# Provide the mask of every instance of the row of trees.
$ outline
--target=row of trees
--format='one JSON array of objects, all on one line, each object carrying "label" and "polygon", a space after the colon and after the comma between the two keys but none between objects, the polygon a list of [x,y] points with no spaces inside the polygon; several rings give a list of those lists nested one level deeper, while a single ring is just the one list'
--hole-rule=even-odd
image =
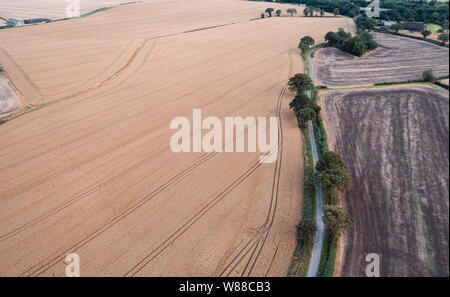
[{"label": "row of trees", "polygon": [[[274,8],[267,8],[264,13],[261,14],[261,18],[263,18],[267,15],[266,14],[270,17],[272,17],[273,11],[274,13]],[[291,17],[295,14],[297,14],[297,10],[294,8],[290,8],[286,10],[287,13],[291,15]],[[278,8],[275,12],[275,15],[278,17],[280,17],[282,13],[283,12],[279,9]]]},{"label": "row of trees", "polygon": [[373,40],[373,36],[367,31],[361,32],[356,36],[352,36],[350,32],[345,32],[341,27],[338,32],[334,32],[330,31],[325,35],[325,40],[327,41],[328,45],[333,47],[338,48],[346,52],[360,57],[369,51],[377,48],[378,44]]},{"label": "row of trees", "polygon": [[[321,186],[325,193],[333,193],[337,190],[344,191],[351,189],[352,185],[352,181],[345,165],[341,158],[337,153],[329,151],[324,154],[318,162],[315,169],[314,179],[315,183]],[[308,90],[314,87],[313,83],[308,75],[304,74],[296,74],[288,81],[289,90],[297,92],[296,96],[290,103],[290,108],[294,110],[303,128],[306,128],[306,124],[308,120],[314,121],[320,112],[320,107],[311,100],[307,95]],[[324,215],[323,219],[330,231],[332,240],[337,240],[352,224],[353,220],[349,214],[335,204],[328,203],[323,207]],[[304,244],[312,241],[317,228],[316,222],[311,219],[303,218],[297,227],[297,233],[300,239]],[[312,37],[307,38],[303,37],[300,43],[300,47],[304,44],[311,44]],[[333,200],[328,200],[328,202],[333,202]]]},{"label": "row of trees", "polygon": [[[404,0],[380,0],[380,7],[384,9],[380,13],[380,18],[385,20],[416,22],[433,23],[438,24],[444,27],[444,29],[448,29],[449,19],[449,1],[425,0],[406,1]],[[317,7],[327,12],[332,13],[337,8],[341,14],[352,18],[360,14],[360,7],[367,7],[368,3],[366,0],[280,0],[277,2],[286,3],[304,4],[309,7]]]},{"label": "row of trees", "polygon": [[[349,175],[346,167],[339,154],[328,150],[316,165],[315,182],[316,183],[322,186],[325,192],[334,192],[337,190],[344,192],[350,190],[352,187],[352,181]],[[338,240],[340,236],[344,235],[346,231],[354,222],[353,218],[343,209],[337,206],[337,204],[326,201],[323,210],[324,215],[323,220],[330,232],[330,239],[334,241]],[[304,241],[312,241],[317,228],[316,223],[310,219],[302,219],[302,220],[297,227],[297,233],[300,239]]]},{"label": "row of trees", "polygon": [[[311,17],[320,15],[322,18],[325,14],[325,11],[322,9],[314,7],[306,7],[303,11],[304,16],[307,17]],[[316,11],[316,15],[315,13]]]}]

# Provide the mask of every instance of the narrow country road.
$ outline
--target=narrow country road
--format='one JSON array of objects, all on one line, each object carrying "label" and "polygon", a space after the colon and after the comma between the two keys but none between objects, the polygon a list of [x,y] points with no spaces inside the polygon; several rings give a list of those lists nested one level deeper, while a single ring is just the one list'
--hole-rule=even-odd
[{"label": "narrow country road", "polygon": [[[309,266],[307,274],[307,277],[315,277],[318,271],[323,244],[323,240],[325,231],[323,219],[323,197],[322,188],[316,185],[316,220],[317,230],[314,237],[314,243]],[[314,130],[312,120],[308,121],[309,134],[311,142],[311,146],[312,150],[314,167],[315,167],[317,163],[319,158],[314,134]],[[312,60],[312,55],[315,49],[308,54],[308,62],[310,66],[310,72],[309,74],[312,81],[314,81],[314,66]],[[308,92],[308,97],[311,98],[312,93],[310,89]]]}]

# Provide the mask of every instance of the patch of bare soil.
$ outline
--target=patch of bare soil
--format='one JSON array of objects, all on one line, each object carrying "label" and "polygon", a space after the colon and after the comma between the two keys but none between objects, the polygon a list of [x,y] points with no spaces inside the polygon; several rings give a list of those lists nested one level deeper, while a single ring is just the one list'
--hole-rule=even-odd
[{"label": "patch of bare soil", "polygon": [[0,74],[0,120],[7,117],[12,115],[16,110],[20,108],[21,102],[17,95],[11,87],[9,83],[7,78]]},{"label": "patch of bare soil", "polygon": [[436,77],[444,76],[449,74],[449,49],[423,41],[381,33],[373,33],[374,39],[379,43],[379,48],[360,58],[349,54],[334,48],[326,48],[321,50],[316,54],[315,61],[316,85],[335,87],[366,85],[371,85],[375,83],[392,82],[401,82],[411,80],[421,79],[423,71],[432,69]]},{"label": "patch of bare soil", "polygon": [[345,207],[355,219],[355,224],[348,232],[341,275],[346,276],[365,276],[365,256],[370,253],[377,253],[381,258],[381,276],[449,276],[449,233],[449,96],[447,92],[426,86],[400,86],[384,88],[327,92],[322,93],[321,102],[331,144],[335,150],[343,156],[354,182],[354,187],[345,197]]}]

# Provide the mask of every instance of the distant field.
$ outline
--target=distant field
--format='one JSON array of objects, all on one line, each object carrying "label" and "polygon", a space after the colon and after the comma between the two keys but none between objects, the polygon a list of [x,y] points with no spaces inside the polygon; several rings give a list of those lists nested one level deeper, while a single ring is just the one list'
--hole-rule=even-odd
[{"label": "distant field", "polygon": [[363,57],[359,58],[333,48],[326,48],[321,50],[317,53],[315,58],[316,76],[316,85],[322,85],[330,87],[340,87],[347,86],[368,85],[385,82],[398,82],[417,79],[421,78],[424,70],[432,69],[437,77],[449,74],[449,49],[426,42],[403,37],[380,33],[373,33],[375,39],[379,44],[379,48]]},{"label": "distant field", "polygon": [[377,253],[381,258],[381,276],[449,276],[449,235],[448,231],[449,223],[449,93],[432,87],[407,85],[394,87],[341,91],[331,91],[322,93],[320,100],[330,143],[333,149],[340,153],[348,167],[354,182],[354,187],[345,197],[345,207],[355,219],[354,225],[348,232],[342,269],[342,276],[365,276],[365,256],[370,253]]}]

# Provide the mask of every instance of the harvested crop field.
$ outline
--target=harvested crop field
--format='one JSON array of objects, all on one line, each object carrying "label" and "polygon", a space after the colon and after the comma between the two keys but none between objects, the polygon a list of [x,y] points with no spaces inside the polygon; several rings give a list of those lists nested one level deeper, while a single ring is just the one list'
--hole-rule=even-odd
[{"label": "harvested crop field", "polygon": [[343,156],[354,182],[354,188],[345,195],[345,207],[356,220],[347,235],[341,273],[344,276],[365,276],[365,256],[370,253],[377,253],[381,259],[381,276],[449,276],[449,270],[449,223],[448,219],[449,205],[449,94],[444,90],[422,85],[410,85],[393,87],[325,92],[321,94],[320,99],[331,147]]},{"label": "harvested crop field", "polygon": [[379,43],[379,48],[359,58],[334,48],[326,48],[321,50],[315,55],[316,85],[332,87],[339,87],[365,85],[371,85],[375,83],[392,82],[402,82],[412,80],[421,79],[424,71],[432,69],[436,77],[441,77],[449,74],[449,49],[428,42],[386,34],[373,32],[374,39]]},{"label": "harvested crop field", "polygon": [[[352,21],[344,18],[278,18],[250,21],[251,16],[258,16],[268,4],[228,0],[194,0],[125,6],[86,18],[0,32],[1,45],[4,51],[0,58],[9,75],[16,77],[30,99],[38,103],[64,98],[56,103],[19,117],[0,126],[0,275],[65,275],[65,255],[76,251],[81,257],[81,275],[176,276],[285,276],[296,244],[295,227],[299,220],[302,190],[302,141],[295,116],[289,109],[288,102],[294,96],[286,90],[286,83],[291,74],[303,71],[304,65],[296,49],[301,36],[308,34],[320,41],[326,32],[341,27],[353,28]],[[192,119],[193,108],[202,108],[202,118],[213,116],[221,118],[229,116],[281,116],[278,162],[271,164],[259,164],[260,153],[175,153],[170,150],[170,140],[175,131],[169,129],[172,118],[182,116]],[[24,43],[32,50],[23,50]]]}]

